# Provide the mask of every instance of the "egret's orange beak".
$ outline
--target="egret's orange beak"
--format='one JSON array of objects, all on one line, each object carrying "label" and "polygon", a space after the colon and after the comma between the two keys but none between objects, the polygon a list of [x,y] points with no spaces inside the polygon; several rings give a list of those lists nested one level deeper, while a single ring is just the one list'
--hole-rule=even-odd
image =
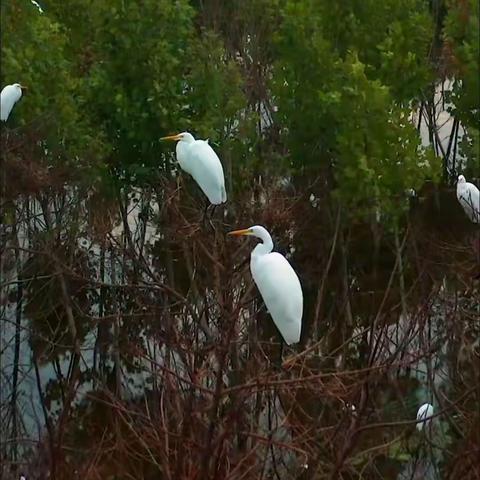
[{"label": "egret's orange beak", "polygon": [[242,230],[237,230],[226,233],[229,235],[236,236],[251,235],[252,233],[251,229],[240,229]]},{"label": "egret's orange beak", "polygon": [[179,134],[175,134],[177,135],[172,135],[160,138],[160,140],[164,140],[177,141],[181,139],[181,135]]}]

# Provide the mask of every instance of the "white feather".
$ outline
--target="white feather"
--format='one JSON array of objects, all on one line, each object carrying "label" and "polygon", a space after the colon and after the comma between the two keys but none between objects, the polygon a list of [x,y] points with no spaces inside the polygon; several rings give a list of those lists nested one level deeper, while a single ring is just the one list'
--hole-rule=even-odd
[{"label": "white feather", "polygon": [[288,345],[299,342],[301,332],[303,308],[303,294],[298,276],[285,257],[278,253],[272,252],[273,242],[267,230],[261,226],[250,227],[251,234],[261,239],[264,242],[256,246],[252,252],[250,265],[252,276],[258,288],[267,308],[283,338]]},{"label": "white feather", "polygon": [[428,403],[424,403],[426,404],[421,405],[417,413],[417,422],[416,428],[420,431],[431,422],[431,417],[433,416],[433,412],[434,410],[432,405]]},{"label": "white feather", "polygon": [[8,85],[3,88],[0,94],[0,121],[7,121],[10,114],[15,104],[21,98],[22,94],[22,90],[20,84],[16,83],[17,84]]},{"label": "white feather", "polygon": [[207,141],[201,140],[195,140],[193,136],[187,132],[183,132],[176,146],[177,159],[181,168],[191,175],[212,204],[217,205],[224,203],[227,199],[223,168],[219,158]]},{"label": "white feather", "polygon": [[457,183],[457,198],[470,220],[475,223],[480,223],[480,196],[479,189],[473,184],[466,181],[464,175],[459,175]]}]

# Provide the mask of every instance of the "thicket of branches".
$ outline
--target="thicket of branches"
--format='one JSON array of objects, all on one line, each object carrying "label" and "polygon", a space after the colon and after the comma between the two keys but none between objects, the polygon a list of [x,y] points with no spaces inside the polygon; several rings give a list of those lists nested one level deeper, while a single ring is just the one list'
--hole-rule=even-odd
[{"label": "thicket of branches", "polygon": [[[478,35],[477,2],[422,2],[417,0],[352,2],[250,0],[243,2],[198,1],[89,2],[43,1],[43,14],[28,2],[2,2],[2,84],[20,80],[31,87],[2,131],[1,332],[1,441],[2,477],[110,479],[287,479],[480,478],[479,345],[478,230],[464,215],[450,186],[456,174],[478,175]],[[248,263],[252,243],[226,238],[226,230],[264,224],[300,276],[305,302],[301,343],[285,349],[281,362],[279,336],[252,281]],[[211,225],[203,220],[204,198],[193,181],[177,171],[172,152],[158,141],[161,135],[184,129],[211,139],[225,166],[229,203],[216,211]],[[436,412],[430,429],[416,430],[416,410],[424,402],[433,403]]]}]

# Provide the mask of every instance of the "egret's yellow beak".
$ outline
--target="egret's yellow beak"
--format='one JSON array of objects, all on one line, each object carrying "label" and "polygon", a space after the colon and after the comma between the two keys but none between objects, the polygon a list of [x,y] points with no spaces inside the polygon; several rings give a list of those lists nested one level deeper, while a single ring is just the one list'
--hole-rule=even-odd
[{"label": "egret's yellow beak", "polygon": [[20,85],[21,90],[24,91],[29,89],[25,86],[21,85]]},{"label": "egret's yellow beak", "polygon": [[226,233],[229,235],[236,236],[250,235],[252,234],[252,230],[250,229],[240,229],[242,230],[237,230]]},{"label": "egret's yellow beak", "polygon": [[177,135],[172,135],[160,138],[160,140],[164,140],[177,141],[181,139],[181,135],[179,134],[175,134]]}]

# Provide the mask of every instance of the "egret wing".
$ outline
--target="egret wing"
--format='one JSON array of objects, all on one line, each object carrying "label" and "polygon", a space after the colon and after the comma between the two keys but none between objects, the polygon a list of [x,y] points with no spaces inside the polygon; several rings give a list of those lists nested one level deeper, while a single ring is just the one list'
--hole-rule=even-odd
[{"label": "egret wing", "polygon": [[417,428],[418,430],[422,430],[424,426],[425,425],[430,421],[430,417],[433,416],[433,406],[430,404],[426,403],[421,406],[418,410],[417,415],[417,421],[420,423],[417,423]]},{"label": "egret wing", "polygon": [[300,339],[303,308],[303,296],[300,282],[297,275],[285,257],[278,253],[274,252],[257,258],[252,258],[251,268],[253,277],[269,312],[282,336],[287,344],[297,343]]},{"label": "egret wing", "polygon": [[215,152],[206,141],[198,140],[189,147],[189,172],[213,205],[217,205],[226,201],[226,194],[223,168],[219,158]]},{"label": "egret wing", "polygon": [[476,186],[468,182],[463,185],[461,189],[458,193],[458,199],[462,206],[464,210],[472,222],[476,223],[480,223],[480,195],[479,190]]},{"label": "egret wing", "polygon": [[18,99],[18,95],[15,88],[11,85],[6,85],[2,90],[0,96],[0,120],[6,122],[12,110],[14,105]]}]

